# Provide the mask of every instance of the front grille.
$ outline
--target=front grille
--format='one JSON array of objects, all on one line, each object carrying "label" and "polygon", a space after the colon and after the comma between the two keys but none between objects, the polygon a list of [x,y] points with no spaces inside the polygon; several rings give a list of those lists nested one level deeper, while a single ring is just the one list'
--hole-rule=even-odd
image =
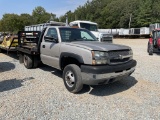
[{"label": "front grille", "polygon": [[130,60],[132,58],[129,57],[123,58],[120,56],[126,57],[124,56],[129,56],[130,55],[130,51],[128,50],[124,50],[120,51],[109,51],[108,53],[110,60],[110,64],[115,64],[124,63]]},{"label": "front grille", "polygon": [[121,55],[126,56],[130,54],[129,51],[130,50],[125,50],[121,51],[109,51],[108,53],[110,57],[115,57]]}]

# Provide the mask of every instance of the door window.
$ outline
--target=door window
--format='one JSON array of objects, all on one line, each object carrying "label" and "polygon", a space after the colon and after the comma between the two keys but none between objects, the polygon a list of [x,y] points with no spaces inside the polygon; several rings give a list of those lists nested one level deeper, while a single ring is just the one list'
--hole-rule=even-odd
[{"label": "door window", "polygon": [[45,35],[49,37],[53,37],[57,39],[58,39],[57,30],[54,28],[49,28],[47,34]]}]

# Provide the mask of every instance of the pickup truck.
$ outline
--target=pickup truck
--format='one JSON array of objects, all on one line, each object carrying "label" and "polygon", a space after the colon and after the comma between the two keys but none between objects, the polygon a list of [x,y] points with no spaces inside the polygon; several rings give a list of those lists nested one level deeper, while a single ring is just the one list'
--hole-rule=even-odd
[{"label": "pickup truck", "polygon": [[42,61],[42,63],[63,71],[63,78],[64,84],[66,88],[69,92],[76,93],[82,90],[84,84],[89,85],[98,85],[111,83],[124,78],[130,75],[134,72],[136,66],[136,62],[133,58],[133,53],[131,48],[127,46],[112,44],[111,43],[99,42],[95,36],[87,29],[75,28],[60,26],[47,26],[42,32],[36,31],[20,31],[18,34],[18,44],[17,48],[19,56],[20,63],[24,63],[24,65],[27,69],[38,67],[38,63]]}]

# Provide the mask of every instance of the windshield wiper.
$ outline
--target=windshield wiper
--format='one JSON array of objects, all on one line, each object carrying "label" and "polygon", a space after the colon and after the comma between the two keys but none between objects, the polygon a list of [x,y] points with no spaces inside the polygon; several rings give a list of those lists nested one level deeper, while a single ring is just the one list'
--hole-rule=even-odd
[{"label": "windshield wiper", "polygon": [[85,41],[97,41],[99,40],[94,40],[88,39]]}]

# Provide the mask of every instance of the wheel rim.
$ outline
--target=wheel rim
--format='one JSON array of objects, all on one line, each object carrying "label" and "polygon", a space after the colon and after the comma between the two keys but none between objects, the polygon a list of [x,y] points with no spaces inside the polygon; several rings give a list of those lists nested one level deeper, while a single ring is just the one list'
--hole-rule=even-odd
[{"label": "wheel rim", "polygon": [[24,64],[26,67],[27,63],[27,58],[28,57],[24,56]]},{"label": "wheel rim", "polygon": [[66,84],[70,87],[73,87],[75,82],[75,77],[72,71],[67,71],[65,75],[65,80]]}]

